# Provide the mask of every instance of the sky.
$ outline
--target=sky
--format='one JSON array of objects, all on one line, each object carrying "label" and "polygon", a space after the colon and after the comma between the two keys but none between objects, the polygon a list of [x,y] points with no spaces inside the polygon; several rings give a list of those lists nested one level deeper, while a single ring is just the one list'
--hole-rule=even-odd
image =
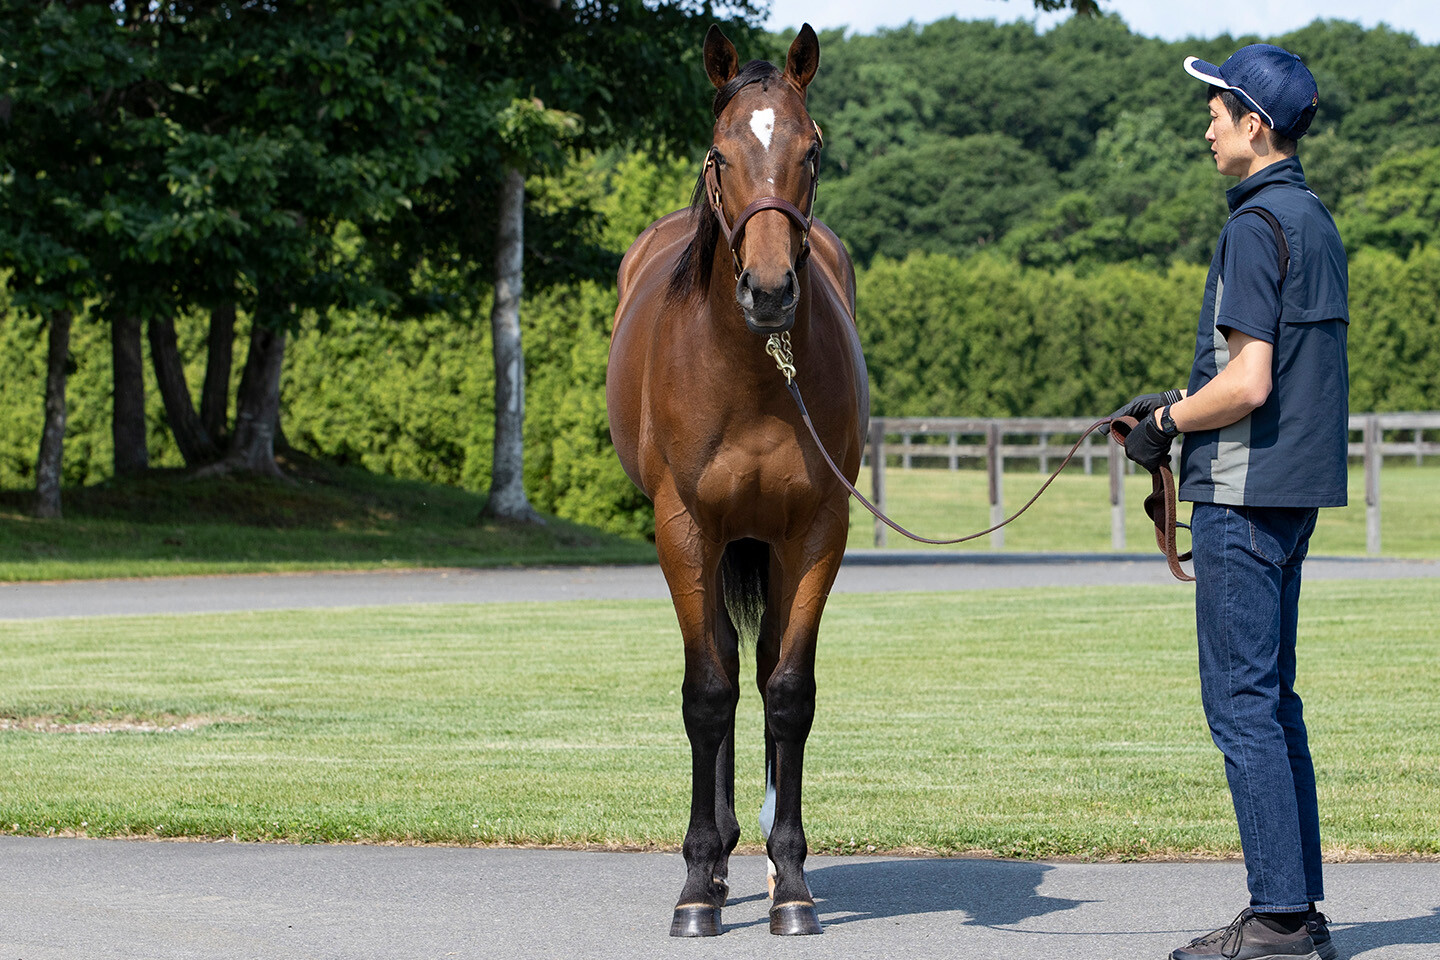
[{"label": "sky", "polygon": [[[1232,36],[1251,34],[1266,36],[1287,32],[1319,18],[1351,19],[1369,27],[1382,22],[1395,29],[1414,34],[1424,43],[1440,43],[1440,2],[1430,0],[1206,0],[1099,0],[1103,12],[1118,13],[1135,33],[1174,41],[1193,36],[1210,37],[1229,32]],[[1031,0],[821,0],[772,0],[772,11],[766,27],[775,31],[795,27],[807,21],[817,29],[847,26],[854,32],[869,33],[880,27],[899,27],[912,20],[922,25],[953,14],[960,19],[1031,20],[1046,30],[1066,15],[1037,13]]]}]

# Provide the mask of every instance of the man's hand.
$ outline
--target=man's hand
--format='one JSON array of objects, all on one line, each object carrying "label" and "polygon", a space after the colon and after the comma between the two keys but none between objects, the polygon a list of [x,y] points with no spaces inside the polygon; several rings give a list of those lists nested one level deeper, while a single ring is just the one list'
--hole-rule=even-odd
[{"label": "man's hand", "polygon": [[[1175,403],[1182,399],[1182,391],[1173,389],[1160,393],[1151,393],[1138,395],[1110,415],[1110,419],[1125,416],[1133,417],[1138,421],[1144,421],[1152,416],[1155,410]],[[1101,429],[1102,435],[1108,432],[1108,426]]]},{"label": "man's hand", "polygon": [[1168,460],[1173,438],[1165,436],[1152,413],[1140,419],[1136,427],[1125,437],[1123,446],[1126,456],[1152,473]]}]

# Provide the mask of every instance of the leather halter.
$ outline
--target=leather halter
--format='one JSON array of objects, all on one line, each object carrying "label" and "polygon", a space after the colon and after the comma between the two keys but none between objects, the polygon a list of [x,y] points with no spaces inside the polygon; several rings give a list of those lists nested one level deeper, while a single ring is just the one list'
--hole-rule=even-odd
[{"label": "leather halter", "polygon": [[[732,227],[724,213],[717,158],[717,148],[713,146],[706,157],[704,172],[706,195],[731,252],[734,274],[738,280],[743,270],[740,253],[746,225],[755,214],[768,210],[776,210],[786,215],[803,232],[801,249],[793,268],[798,272],[808,260],[810,253],[809,235],[813,221],[814,204],[818,187],[818,149],[815,160],[809,162],[811,177],[808,214],[789,201],[774,195],[759,198],[746,206]],[[812,120],[817,139],[817,146],[823,148],[823,136],[817,123]]]}]

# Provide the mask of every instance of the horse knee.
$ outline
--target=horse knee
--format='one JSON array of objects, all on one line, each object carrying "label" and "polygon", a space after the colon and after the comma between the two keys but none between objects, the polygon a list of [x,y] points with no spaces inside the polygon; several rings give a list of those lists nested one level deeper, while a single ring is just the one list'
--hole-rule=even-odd
[{"label": "horse knee", "polygon": [[767,725],[773,737],[779,741],[802,741],[808,736],[814,716],[816,687],[813,675],[781,668],[772,675],[766,685],[766,703]]},{"label": "horse knee", "polygon": [[697,735],[719,742],[729,731],[738,695],[735,685],[722,673],[714,672],[695,677],[687,677],[682,687],[682,711],[687,730],[693,739]]}]

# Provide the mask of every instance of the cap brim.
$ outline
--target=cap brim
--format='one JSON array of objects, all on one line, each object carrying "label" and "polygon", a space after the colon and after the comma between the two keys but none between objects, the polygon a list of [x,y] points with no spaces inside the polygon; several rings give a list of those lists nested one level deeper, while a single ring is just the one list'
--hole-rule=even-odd
[{"label": "cap brim", "polygon": [[1183,65],[1186,72],[1195,78],[1213,85],[1227,89],[1236,89],[1221,77],[1219,68],[1213,64],[1192,56],[1186,58]]}]

